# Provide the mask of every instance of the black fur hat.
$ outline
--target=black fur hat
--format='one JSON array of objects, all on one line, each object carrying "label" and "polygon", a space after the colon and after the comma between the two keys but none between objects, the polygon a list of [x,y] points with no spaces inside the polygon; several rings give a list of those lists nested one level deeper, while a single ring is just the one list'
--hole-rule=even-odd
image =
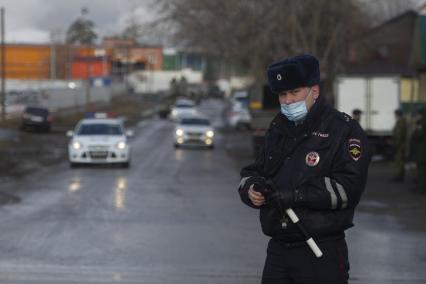
[{"label": "black fur hat", "polygon": [[294,56],[270,65],[267,69],[268,82],[272,92],[277,94],[283,91],[287,91],[301,87],[309,87],[320,83],[320,79],[319,62],[317,58],[308,54],[304,54],[302,55]]}]

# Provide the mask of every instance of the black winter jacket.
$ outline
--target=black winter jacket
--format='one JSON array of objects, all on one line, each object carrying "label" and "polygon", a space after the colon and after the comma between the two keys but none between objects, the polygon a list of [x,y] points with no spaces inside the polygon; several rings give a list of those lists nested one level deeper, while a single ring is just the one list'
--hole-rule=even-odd
[{"label": "black winter jacket", "polygon": [[[266,133],[263,150],[254,163],[245,167],[241,171],[242,179],[239,186],[239,193],[243,202],[252,208],[257,208],[248,197],[248,192],[250,185],[250,177],[262,177],[273,182],[278,190],[292,190],[295,198],[294,210],[312,236],[320,240],[339,235],[343,235],[344,231],[353,225],[354,210],[360,199],[365,187],[370,159],[366,136],[359,124],[348,115],[337,111],[333,108],[320,96],[309,112],[307,117],[303,123],[297,126],[280,113],[276,115]],[[285,215],[282,209],[266,204],[260,207],[260,219],[263,233],[273,238],[287,242],[297,242],[305,240],[295,225]]]}]

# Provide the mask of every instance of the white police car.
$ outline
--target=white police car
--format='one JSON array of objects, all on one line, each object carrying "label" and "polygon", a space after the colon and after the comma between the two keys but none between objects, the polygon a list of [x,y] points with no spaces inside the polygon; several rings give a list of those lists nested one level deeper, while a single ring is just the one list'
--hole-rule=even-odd
[{"label": "white police car", "polygon": [[211,149],[214,147],[214,130],[207,118],[197,116],[192,117],[188,117],[182,118],[179,122],[175,127],[174,139],[176,149],[182,145],[193,145],[206,146]]},{"label": "white police car", "polygon": [[197,109],[194,102],[192,100],[186,99],[178,99],[176,103],[171,110],[170,117],[172,120],[177,121],[184,117],[197,115],[198,113]]},{"label": "white police car", "polygon": [[119,164],[126,168],[130,166],[131,150],[128,141],[128,137],[133,135],[132,131],[126,131],[123,125],[122,120],[110,118],[87,118],[80,121],[76,126],[74,131],[68,131],[66,136],[71,137],[68,148],[70,166],[74,167],[80,164],[95,164],[110,163]]}]

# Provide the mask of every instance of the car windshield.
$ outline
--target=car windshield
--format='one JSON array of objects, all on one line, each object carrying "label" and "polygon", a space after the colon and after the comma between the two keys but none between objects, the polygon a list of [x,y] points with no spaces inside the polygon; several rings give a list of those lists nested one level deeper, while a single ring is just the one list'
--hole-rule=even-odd
[{"label": "car windshield", "polygon": [[100,124],[82,124],[79,128],[77,132],[77,135],[122,135],[123,133],[122,129],[120,125],[114,124],[98,123]]},{"label": "car windshield", "polygon": [[243,98],[239,97],[241,98],[235,98],[234,101],[235,101],[234,106],[236,106],[238,108],[248,108],[249,102],[247,98]]},{"label": "car windshield", "polygon": [[43,108],[27,107],[29,108],[26,108],[25,112],[27,113],[43,116],[47,116],[48,114],[48,110]]},{"label": "car windshield", "polygon": [[176,108],[192,108],[195,106],[191,104],[178,104],[177,103]]},{"label": "car windshield", "polygon": [[197,118],[184,118],[186,119],[182,119],[180,124],[185,125],[194,125],[209,126],[210,124],[209,120],[205,119]]}]

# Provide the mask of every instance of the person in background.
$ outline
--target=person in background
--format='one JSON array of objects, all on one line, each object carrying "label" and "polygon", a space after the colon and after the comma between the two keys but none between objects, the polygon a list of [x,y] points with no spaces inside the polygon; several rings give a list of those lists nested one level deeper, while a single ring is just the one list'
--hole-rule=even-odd
[{"label": "person in background", "polygon": [[394,126],[393,130],[392,145],[393,143],[394,160],[396,171],[394,176],[390,181],[396,182],[400,182],[404,181],[405,173],[406,144],[407,130],[407,124],[405,119],[401,110],[398,109],[394,112],[396,120],[395,126]]},{"label": "person in background", "polygon": [[362,111],[359,109],[354,109],[352,112],[352,118],[360,124],[361,122],[361,117]]},{"label": "person in background", "polygon": [[416,185],[415,189],[419,192],[426,193],[426,109],[422,109],[418,112],[420,116],[416,124],[416,127],[411,139],[412,143],[414,159],[416,163],[417,170]]}]

